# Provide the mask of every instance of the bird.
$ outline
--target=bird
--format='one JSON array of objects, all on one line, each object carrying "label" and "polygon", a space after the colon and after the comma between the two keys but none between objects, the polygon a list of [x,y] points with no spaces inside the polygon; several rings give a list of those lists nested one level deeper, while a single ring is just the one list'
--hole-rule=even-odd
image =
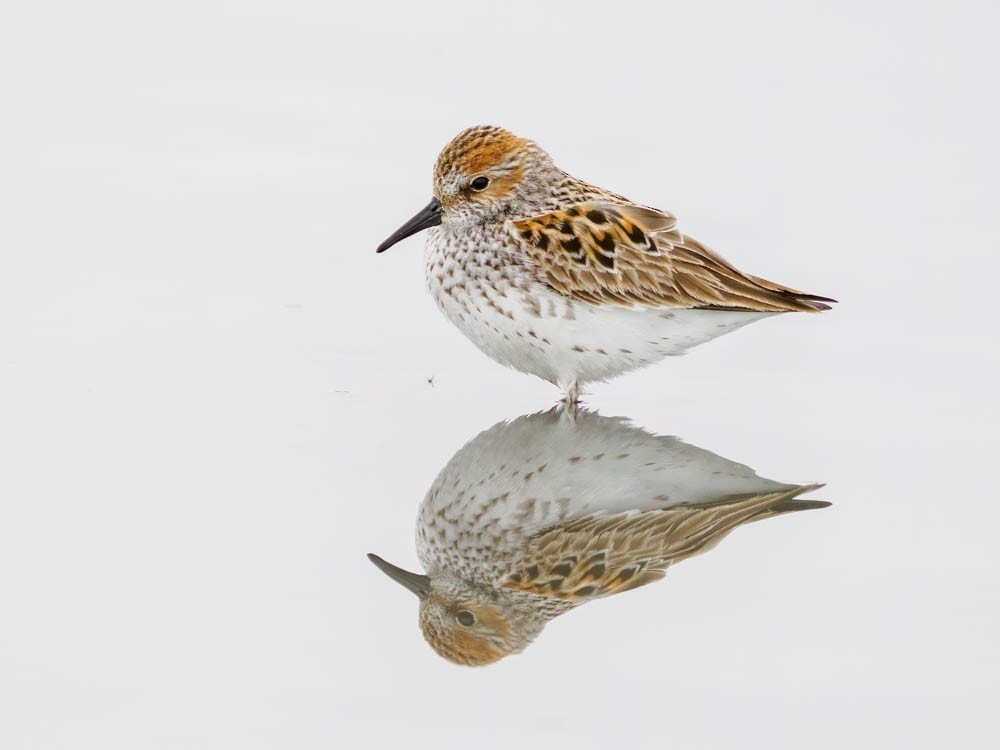
[{"label": "bird", "polygon": [[629,591],[663,578],[670,565],[709,550],[739,525],[792,512],[827,507],[829,502],[799,497],[823,484],[787,484],[760,477],[748,467],[671,437],[655,435],[621,417],[606,417],[584,408],[569,420],[565,406],[501,422],[480,433],[456,453],[435,480],[419,508],[416,533],[417,553],[425,574],[411,572],[371,553],[367,558],[385,574],[419,597],[419,623],[424,639],[440,657],[463,666],[483,666],[524,650],[541,632],[548,621],[588,602]]},{"label": "bird", "polygon": [[829,309],[833,299],[792,289],[742,272],[705,245],[679,231],[673,214],[646,206],[568,175],[539,145],[497,126],[474,126],[459,133],[438,155],[433,176],[433,200],[376,248],[379,254],[406,238],[428,228],[424,271],[429,291],[444,315],[485,354],[502,364],[553,383],[574,403],[587,383],[606,380],[672,356],[758,320],[783,312],[817,312]]}]

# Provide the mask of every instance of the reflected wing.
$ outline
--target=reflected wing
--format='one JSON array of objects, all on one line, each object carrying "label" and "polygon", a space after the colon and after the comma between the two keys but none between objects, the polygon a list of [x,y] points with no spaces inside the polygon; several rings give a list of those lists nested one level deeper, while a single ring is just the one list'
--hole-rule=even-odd
[{"label": "reflected wing", "polygon": [[671,564],[711,549],[728,533],[742,524],[785,513],[828,506],[827,502],[794,498],[823,485],[796,486],[790,489],[706,506],[683,506],[662,510],[601,516],[591,515],[546,531],[535,537],[516,568],[504,583],[505,587],[573,601],[593,599],[627,591],[660,579]]},{"label": "reflected wing", "polygon": [[830,299],[800,292],[741,272],[710,249],[675,230],[676,220],[672,215],[631,204],[585,203],[554,213],[519,221],[514,224],[528,257],[536,264],[541,280],[562,295],[591,304],[602,305],[730,309],[761,311],[817,311],[829,308]]}]

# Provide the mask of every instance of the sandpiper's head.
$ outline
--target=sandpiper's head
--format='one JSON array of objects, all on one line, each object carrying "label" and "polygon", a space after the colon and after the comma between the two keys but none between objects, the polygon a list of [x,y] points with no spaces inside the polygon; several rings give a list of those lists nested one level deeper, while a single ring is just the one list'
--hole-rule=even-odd
[{"label": "sandpiper's head", "polygon": [[531,598],[522,592],[481,586],[449,576],[439,580],[405,571],[370,553],[369,559],[391,578],[416,594],[420,599],[419,624],[425,640],[441,657],[458,664],[473,666],[488,665],[526,648],[540,633],[549,617],[533,605]]},{"label": "sandpiper's head", "polygon": [[412,234],[441,223],[472,224],[526,216],[543,211],[554,185],[562,174],[543,150],[533,142],[519,137],[501,128],[492,126],[475,126],[460,133],[440,153],[434,169],[434,200],[377,248],[379,253]]},{"label": "sandpiper's head", "polygon": [[519,216],[540,198],[549,195],[556,170],[549,156],[534,142],[521,138],[499,127],[477,126],[463,131],[450,142],[439,155],[434,172],[434,194],[442,206],[446,220],[469,221],[496,219],[506,216]]}]

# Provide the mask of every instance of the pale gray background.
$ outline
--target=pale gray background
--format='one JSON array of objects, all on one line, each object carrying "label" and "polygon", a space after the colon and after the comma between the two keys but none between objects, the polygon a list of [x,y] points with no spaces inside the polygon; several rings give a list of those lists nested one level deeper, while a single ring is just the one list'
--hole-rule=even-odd
[{"label": "pale gray background", "polygon": [[[997,98],[996,3],[740,3],[456,3],[201,2],[23,3],[2,11],[0,57],[0,748],[37,748],[624,747],[689,748],[996,747],[1000,656],[996,476]],[[455,667],[434,656],[416,629],[416,602],[364,560],[368,550],[416,567],[412,531],[417,504],[439,469],[467,439],[498,421],[549,406],[554,388],[491,363],[442,318],[423,289],[420,239],[376,257],[374,246],[430,198],[430,170],[438,150],[464,126],[498,123],[538,141],[574,174],[678,214],[682,227],[751,272],[843,301],[833,313],[765,321],[671,361],[593,389],[592,404],[789,481],[825,481],[834,508],[741,529],[712,554],[681,564],[661,583],[562,617],[524,654],[482,671]]]}]

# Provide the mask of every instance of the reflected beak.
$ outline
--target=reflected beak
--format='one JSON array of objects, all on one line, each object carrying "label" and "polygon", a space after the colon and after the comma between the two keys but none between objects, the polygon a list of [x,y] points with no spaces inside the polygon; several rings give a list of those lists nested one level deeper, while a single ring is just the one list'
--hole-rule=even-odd
[{"label": "reflected beak", "polygon": [[402,240],[425,229],[442,224],[442,207],[437,198],[433,198],[431,202],[396,231],[377,248],[376,252],[381,253]]},{"label": "reflected beak", "polygon": [[389,577],[415,594],[422,600],[427,597],[430,592],[430,577],[410,572],[400,568],[388,562],[376,555],[369,553],[366,557]]}]

